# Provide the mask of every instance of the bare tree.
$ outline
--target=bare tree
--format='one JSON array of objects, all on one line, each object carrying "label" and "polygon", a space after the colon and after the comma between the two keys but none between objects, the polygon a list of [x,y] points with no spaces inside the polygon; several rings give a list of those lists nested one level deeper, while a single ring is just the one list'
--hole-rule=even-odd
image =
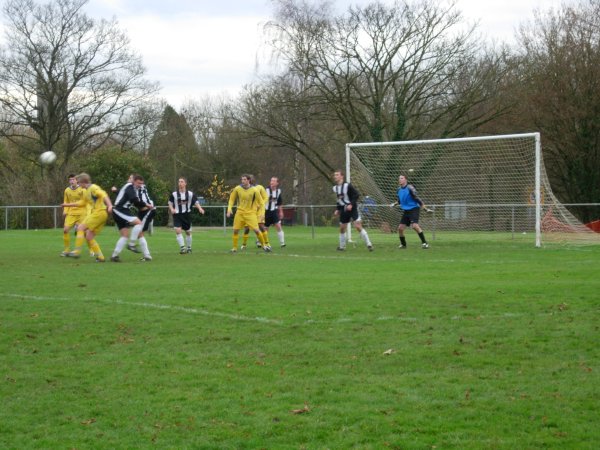
[{"label": "bare tree", "polygon": [[293,0],[278,0],[276,19],[267,26],[275,37],[271,43],[290,71],[303,81],[305,89],[313,101],[320,101],[343,125],[350,141],[402,140],[412,138],[456,136],[466,134],[503,113],[505,109],[498,104],[490,105],[499,97],[493,88],[504,74],[500,56],[486,51],[473,35],[474,28],[467,28],[453,2],[446,6],[440,6],[439,2],[425,0],[417,2],[397,1],[390,6],[375,1],[365,7],[350,8],[346,14],[337,17],[330,15],[327,2],[316,4]]},{"label": "bare tree", "polygon": [[[581,203],[598,201],[600,194],[600,100],[598,94],[600,87],[600,6],[596,0],[584,0],[572,6],[564,6],[558,10],[538,11],[533,21],[522,26],[519,36],[522,54],[520,60],[521,71],[518,79],[521,110],[520,119],[541,132],[543,140],[545,163],[554,191],[563,202]],[[583,221],[595,218],[592,212],[582,207],[577,213]]]},{"label": "bare tree", "polygon": [[129,115],[134,108],[157,92],[159,86],[144,79],[145,70],[140,57],[129,48],[129,39],[114,20],[92,20],[82,11],[88,0],[55,0],[41,5],[32,0],[8,0],[2,9],[7,23],[5,44],[0,51],[0,134],[29,152],[32,159],[43,150],[52,149],[60,155],[64,165],[79,150],[97,148],[116,135],[125,135],[140,124]]}]

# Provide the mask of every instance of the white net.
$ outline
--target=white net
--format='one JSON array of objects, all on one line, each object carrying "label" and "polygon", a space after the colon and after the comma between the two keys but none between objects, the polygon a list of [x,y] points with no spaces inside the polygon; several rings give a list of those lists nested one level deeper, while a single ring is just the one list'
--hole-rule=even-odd
[{"label": "white net", "polygon": [[[539,161],[539,191],[536,190],[536,144],[539,140],[539,133],[528,134],[440,140],[358,144],[347,144],[347,169],[350,181],[361,193],[362,217],[369,227],[378,227],[384,232],[395,231],[401,216],[400,208],[388,206],[397,199],[398,176],[403,173],[415,187],[421,198],[434,212],[421,214],[420,224],[428,231],[484,231],[529,234],[537,245],[542,241],[579,242],[600,242],[600,236],[579,222],[553,195],[542,161]],[[539,215],[535,212],[539,198]],[[536,222],[539,230],[536,236]]]}]

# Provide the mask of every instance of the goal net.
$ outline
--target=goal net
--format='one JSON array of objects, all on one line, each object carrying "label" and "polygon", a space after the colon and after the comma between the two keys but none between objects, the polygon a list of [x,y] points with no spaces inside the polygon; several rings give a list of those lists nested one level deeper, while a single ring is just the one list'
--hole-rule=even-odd
[{"label": "goal net", "polygon": [[539,133],[466,138],[377,143],[355,143],[346,145],[346,177],[361,193],[361,217],[370,228],[376,227],[385,232],[395,231],[401,217],[400,208],[388,206],[397,199],[398,176],[403,173],[415,187],[421,198],[433,213],[421,213],[420,224],[431,233],[446,231],[482,231],[511,233],[513,237],[521,233],[534,240],[537,247],[548,241],[569,242],[600,242],[599,235],[582,224],[553,195],[543,163]]}]

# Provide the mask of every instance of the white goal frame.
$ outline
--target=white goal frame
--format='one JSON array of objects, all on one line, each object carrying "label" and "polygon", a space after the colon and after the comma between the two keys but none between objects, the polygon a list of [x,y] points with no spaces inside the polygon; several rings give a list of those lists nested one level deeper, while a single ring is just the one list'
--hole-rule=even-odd
[{"label": "white goal frame", "polygon": [[[531,159],[523,173],[528,174],[533,168],[533,190],[531,194],[531,206],[535,211],[534,225],[535,233],[535,247],[541,247],[543,232],[555,230],[544,229],[544,209],[550,210],[547,214],[552,214],[553,209],[559,217],[556,221],[558,225],[557,231],[568,234],[573,230],[573,234],[587,234],[586,230],[591,232],[573,216],[566,209],[552,194],[550,186],[544,167],[542,155],[541,137],[539,132],[528,133],[458,138],[421,140],[369,143],[346,143],[345,148],[345,163],[346,181],[352,182],[354,176],[351,165],[353,150],[358,150],[373,147],[375,152],[378,148],[390,148],[389,152],[393,152],[393,147],[397,147],[399,155],[403,146],[434,146],[440,144],[447,144],[485,142],[494,144],[488,141],[496,141],[500,143],[509,139],[514,142],[531,140],[534,163],[532,168]],[[512,206],[495,203],[491,203],[487,205],[483,204],[471,206],[495,208],[494,207]],[[426,190],[419,192],[424,201],[428,202],[428,194]],[[388,203],[397,199],[386,196],[384,200]],[[376,185],[377,181],[366,175],[372,182],[372,186]],[[364,196],[360,185],[353,183]],[[502,156],[495,155],[501,162]],[[408,166],[402,169],[408,171]],[[383,201],[379,206],[384,207]],[[569,228],[568,233],[564,230]]]}]

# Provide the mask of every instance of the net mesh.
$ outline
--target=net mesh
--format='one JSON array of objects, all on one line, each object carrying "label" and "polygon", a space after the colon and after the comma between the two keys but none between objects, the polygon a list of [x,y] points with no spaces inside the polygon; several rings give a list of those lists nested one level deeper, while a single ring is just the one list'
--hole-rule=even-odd
[{"label": "net mesh", "polygon": [[[421,198],[434,212],[421,214],[420,224],[427,229],[437,231],[492,231],[530,234],[535,239],[536,222],[535,193],[536,134],[424,141],[363,144],[349,144],[349,179],[361,194],[362,219],[371,227],[377,227],[386,232],[395,230],[401,218],[401,210],[388,206],[397,199],[398,176],[403,173],[415,187]],[[543,242],[556,241],[600,242],[599,235],[593,232],[572,215],[554,196],[542,162],[540,183],[541,217],[540,224]]]}]

